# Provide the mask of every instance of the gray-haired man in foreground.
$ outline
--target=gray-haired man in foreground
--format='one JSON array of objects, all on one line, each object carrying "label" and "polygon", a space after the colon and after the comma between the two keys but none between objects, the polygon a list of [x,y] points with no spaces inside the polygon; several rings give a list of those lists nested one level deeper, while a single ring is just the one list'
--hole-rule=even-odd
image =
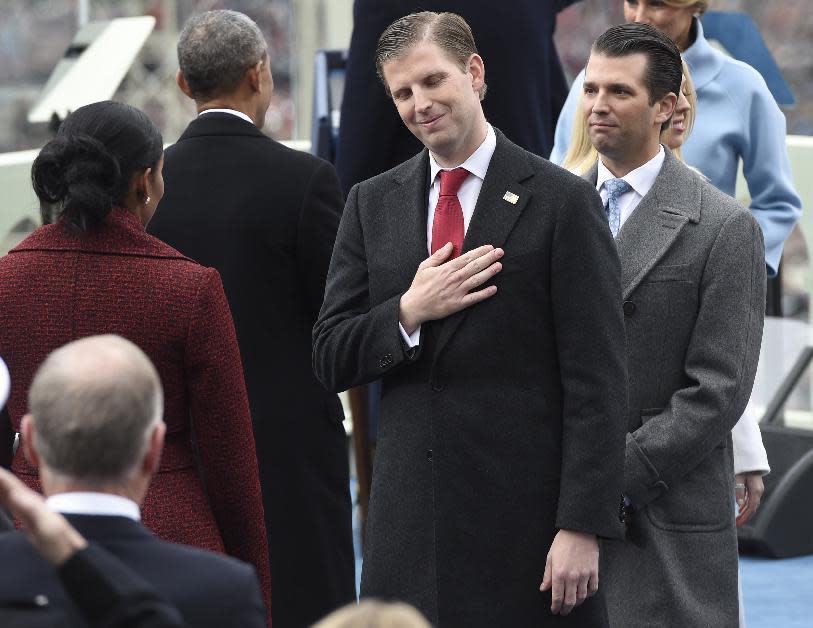
[{"label": "gray-haired man in foreground", "polygon": [[[104,548],[151,585],[179,610],[189,627],[265,626],[265,611],[257,579],[251,567],[225,556],[157,540],[140,524],[139,506],[160,460],[166,428],[162,420],[163,395],[157,372],[144,353],[135,345],[119,336],[107,335],[77,340],[53,352],[40,367],[29,390],[30,413],[22,420],[22,445],[30,462],[37,466],[49,508],[62,513],[87,540]],[[51,565],[41,557],[22,533],[0,535],[0,551],[5,569],[0,570],[0,607],[12,600],[31,600],[54,618],[50,625],[83,626],[75,607],[70,602]]]}]

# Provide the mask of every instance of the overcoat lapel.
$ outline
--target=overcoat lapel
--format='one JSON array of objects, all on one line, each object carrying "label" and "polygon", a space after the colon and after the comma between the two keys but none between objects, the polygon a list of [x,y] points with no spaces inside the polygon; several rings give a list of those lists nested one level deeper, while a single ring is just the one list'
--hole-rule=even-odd
[{"label": "overcoat lapel", "polygon": [[[697,177],[673,156],[670,150],[666,149],[663,166],[653,186],[621,228],[616,239],[622,270],[623,299],[626,299],[670,248],[688,222],[699,222],[700,217],[701,189]],[[597,180],[597,165],[585,177],[594,184]]]},{"label": "overcoat lapel", "polygon": [[392,174],[395,184],[385,197],[383,205],[391,214],[386,222],[387,228],[392,231],[386,235],[385,241],[390,248],[390,254],[396,257],[397,262],[394,266],[401,274],[398,278],[397,285],[404,290],[410,286],[419,265],[428,257],[427,236],[427,223],[429,184],[428,179],[429,168],[428,152],[426,149],[406,162]]},{"label": "overcoat lapel", "polygon": [[[486,174],[464,242],[463,253],[490,243],[496,248],[503,246],[517,220],[529,201],[532,192],[520,183],[535,174],[524,151],[506,139],[502,133],[495,129],[497,137],[497,144]],[[435,360],[467,315],[471,308],[467,308],[444,319],[440,328],[435,354]]]}]

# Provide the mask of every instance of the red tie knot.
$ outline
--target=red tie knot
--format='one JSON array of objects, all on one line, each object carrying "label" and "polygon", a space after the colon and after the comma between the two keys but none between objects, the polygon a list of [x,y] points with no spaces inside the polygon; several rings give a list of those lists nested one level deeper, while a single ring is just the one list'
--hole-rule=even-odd
[{"label": "red tie knot", "polygon": [[455,196],[470,173],[465,168],[460,167],[450,170],[440,170],[440,196]]}]

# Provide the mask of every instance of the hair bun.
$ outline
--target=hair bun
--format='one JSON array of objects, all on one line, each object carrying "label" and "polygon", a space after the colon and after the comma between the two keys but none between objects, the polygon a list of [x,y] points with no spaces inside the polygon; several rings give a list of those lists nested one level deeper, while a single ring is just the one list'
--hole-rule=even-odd
[{"label": "hair bun", "polygon": [[59,205],[60,214],[66,216],[83,231],[102,221],[112,209],[114,198],[120,180],[120,169],[117,159],[97,140],[89,136],[76,134],[57,137],[45,146],[35,160],[32,169],[32,180],[35,192],[42,203]]}]

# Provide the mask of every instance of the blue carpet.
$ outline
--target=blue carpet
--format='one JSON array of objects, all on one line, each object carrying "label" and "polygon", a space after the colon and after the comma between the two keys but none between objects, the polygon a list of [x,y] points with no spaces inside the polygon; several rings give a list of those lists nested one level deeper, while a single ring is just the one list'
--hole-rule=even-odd
[{"label": "blue carpet", "polygon": [[747,628],[811,628],[813,624],[813,556],[808,556],[779,560],[742,556],[740,560],[740,564]]}]

